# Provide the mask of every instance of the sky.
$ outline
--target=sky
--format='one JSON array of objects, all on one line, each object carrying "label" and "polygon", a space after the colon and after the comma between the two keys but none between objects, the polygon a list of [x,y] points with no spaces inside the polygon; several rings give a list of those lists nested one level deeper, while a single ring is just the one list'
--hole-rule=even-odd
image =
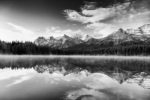
[{"label": "sky", "polygon": [[145,24],[149,24],[150,22],[150,0],[85,0],[31,0],[0,0],[0,40],[7,41],[34,41],[37,37],[42,36],[47,37],[47,38],[51,36],[57,37],[62,36],[65,34],[71,36],[73,36],[77,34],[79,35],[83,35],[87,34],[96,37],[100,38],[108,35],[120,28],[126,29],[129,28],[136,28]]}]

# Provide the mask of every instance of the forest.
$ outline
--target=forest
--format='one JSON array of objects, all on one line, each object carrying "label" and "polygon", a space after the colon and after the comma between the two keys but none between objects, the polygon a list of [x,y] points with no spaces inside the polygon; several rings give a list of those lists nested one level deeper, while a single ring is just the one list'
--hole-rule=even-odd
[{"label": "forest", "polygon": [[40,46],[33,44],[35,43],[29,42],[21,42],[17,41],[9,42],[0,41],[0,54],[6,54],[23,55],[46,55],[50,54],[59,55],[146,55],[150,55],[150,45],[148,44],[139,44],[129,43],[125,45],[109,45],[105,46],[99,45],[88,45],[82,46],[84,45],[78,45],[77,47],[73,47],[69,48],[61,49],[52,48],[48,46]]}]

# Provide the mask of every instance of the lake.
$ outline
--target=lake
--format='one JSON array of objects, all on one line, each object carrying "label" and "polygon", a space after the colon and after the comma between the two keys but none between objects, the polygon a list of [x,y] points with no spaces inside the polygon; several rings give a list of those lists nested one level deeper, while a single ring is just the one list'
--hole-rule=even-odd
[{"label": "lake", "polygon": [[129,57],[119,56],[49,56],[25,56],[1,55],[0,58],[0,100],[150,100],[150,57],[141,57],[133,56]]}]

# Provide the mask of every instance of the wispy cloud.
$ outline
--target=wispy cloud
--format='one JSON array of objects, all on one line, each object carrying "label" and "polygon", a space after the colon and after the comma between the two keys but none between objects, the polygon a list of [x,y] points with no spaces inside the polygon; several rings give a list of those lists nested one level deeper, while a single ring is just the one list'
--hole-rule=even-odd
[{"label": "wispy cloud", "polygon": [[25,27],[14,24],[15,23],[8,22],[7,24],[9,25],[13,28],[15,28],[13,29],[22,33],[30,34],[30,35],[34,33],[30,30],[25,28]]},{"label": "wispy cloud", "polygon": [[21,77],[20,79],[18,79],[11,83],[6,86],[8,87],[13,86],[19,84],[32,78],[33,77],[26,76]]},{"label": "wispy cloud", "polygon": [[97,7],[96,9],[95,3],[92,3],[86,4],[82,7],[80,12],[78,12],[74,10],[70,10],[68,9],[64,11],[68,20],[81,22],[84,25],[86,25],[86,28],[92,29],[95,33],[100,34],[101,34],[104,36],[105,36],[118,29],[119,28],[124,28],[126,29],[132,27],[130,28],[135,28],[147,23],[150,23],[150,10],[149,4],[150,6],[150,1],[148,0],[142,0],[140,1],[135,1],[133,2],[129,1],[112,5],[105,7]]},{"label": "wispy cloud", "polygon": [[0,23],[1,28],[0,29],[0,39],[6,41],[17,41],[15,40],[20,41],[33,41],[36,37],[36,36],[35,32],[20,25],[15,24],[15,23],[8,22],[6,23]]},{"label": "wispy cloud", "polygon": [[2,24],[0,23],[1,28],[0,29],[0,39],[6,41],[17,41],[15,40],[20,41],[33,41],[40,36],[48,37],[52,36],[56,37],[63,36],[65,34],[71,36],[73,36],[77,34],[81,34],[80,35],[84,33],[82,30],[78,29],[79,30],[65,29],[61,29],[61,28],[57,26],[53,26],[45,28],[45,30],[43,30],[39,32],[39,31],[37,32],[29,29],[25,27],[14,23],[8,22],[9,23]]},{"label": "wispy cloud", "polygon": [[[7,69],[5,69],[5,72],[2,68],[0,71],[1,75],[0,73],[0,81],[7,80],[11,79],[12,78],[18,77],[25,76],[27,75],[35,72],[33,69],[27,70],[12,70],[9,68]],[[9,74],[8,75],[8,73],[9,73]]]}]

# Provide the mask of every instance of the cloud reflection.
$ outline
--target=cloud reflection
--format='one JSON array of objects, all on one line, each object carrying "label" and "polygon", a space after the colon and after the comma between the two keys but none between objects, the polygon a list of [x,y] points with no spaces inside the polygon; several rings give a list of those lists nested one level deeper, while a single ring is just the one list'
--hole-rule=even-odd
[{"label": "cloud reflection", "polygon": [[16,85],[23,82],[28,80],[32,78],[31,76],[24,76],[20,78],[9,84],[6,86],[9,87],[15,85]]},{"label": "cloud reflection", "polygon": [[[0,70],[0,76],[4,76],[0,78],[1,87],[2,85],[0,92],[0,99],[3,97],[7,96],[10,98],[16,98],[20,97],[21,99],[22,95],[25,99],[23,100],[28,100],[27,96],[33,98],[39,98],[37,97],[45,98],[45,96],[51,97],[52,95],[49,96],[47,93],[54,93],[59,94],[61,90],[64,96],[65,95],[67,100],[149,100],[150,98],[149,93],[150,95],[150,90],[146,89],[145,89],[139,85],[134,84],[130,84],[126,82],[124,82],[121,84],[116,80],[105,74],[100,72],[95,73],[91,73],[88,71],[79,69],[79,71],[73,71],[73,69],[68,70],[55,67],[53,70],[50,66],[48,70],[46,66],[45,68],[43,68],[46,70],[41,73],[38,73],[33,69],[22,69],[14,70],[8,69]],[[4,83],[5,87],[4,88],[3,83],[6,79],[11,81]],[[40,69],[44,67],[40,67],[35,70],[40,70],[39,72],[43,69]],[[4,96],[2,95],[7,94]],[[15,91],[17,92],[12,92]],[[6,95],[9,94],[11,95]],[[31,94],[30,96],[28,95]]]},{"label": "cloud reflection", "polygon": [[120,83],[110,77],[104,74],[100,73],[93,73],[85,78],[83,82],[86,87],[87,88],[84,88],[68,92],[67,97],[70,100],[149,100],[150,98],[149,94],[150,92],[149,90],[145,90],[145,89],[138,85],[132,84],[122,83],[124,84],[118,84]]},{"label": "cloud reflection", "polygon": [[7,69],[2,70],[4,69],[0,69],[0,81],[6,80],[14,77],[24,76],[32,73],[34,73],[36,72],[32,69],[27,69],[17,70],[13,70],[10,68],[5,68]]}]

